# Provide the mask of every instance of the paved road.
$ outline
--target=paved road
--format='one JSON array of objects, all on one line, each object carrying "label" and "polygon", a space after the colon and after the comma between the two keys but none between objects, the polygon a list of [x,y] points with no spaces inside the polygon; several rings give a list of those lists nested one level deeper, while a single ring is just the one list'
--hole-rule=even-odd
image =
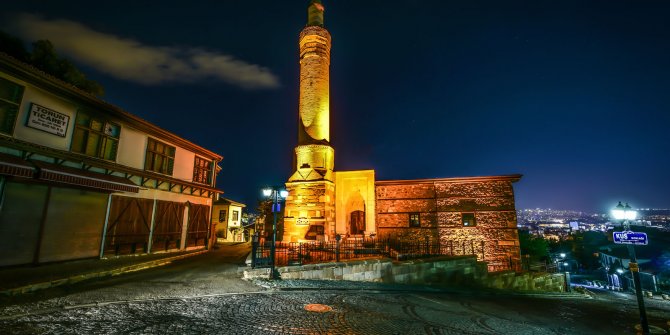
[{"label": "paved road", "polygon": [[102,302],[164,298],[185,298],[213,294],[248,292],[264,290],[250,282],[239,280],[238,267],[245,265],[246,256],[250,250],[250,245],[245,243],[218,245],[208,253],[176,261],[165,266],[98,280],[83,282],[76,285],[58,287],[15,298],[0,297],[0,316],[39,308],[51,308],[61,306],[70,306]]},{"label": "paved road", "polygon": [[[630,334],[635,320],[634,311],[614,305],[604,306],[596,300],[561,298],[557,299],[411,292],[293,291],[234,294],[182,299],[160,299],[74,307],[0,320],[0,327],[12,334],[317,334]],[[306,311],[305,306],[311,304],[324,304],[333,309],[324,313]]]},{"label": "paved road", "polygon": [[[632,326],[637,320],[637,307],[633,301],[575,297],[542,297],[516,296],[471,292],[437,292],[422,290],[404,290],[398,286],[345,283],[311,285],[312,289],[286,291],[267,290],[239,279],[236,266],[243,263],[248,247],[244,245],[234,245],[215,250],[211,253],[175,263],[166,267],[46,292],[40,296],[20,301],[5,301],[0,307],[0,333],[16,334],[330,334],[634,334]],[[649,317],[653,325],[663,325],[670,317],[670,303],[659,302],[658,306],[651,306]],[[311,304],[320,304],[330,307],[328,312],[312,312],[304,308]],[[294,287],[300,283],[287,283],[286,287]]]}]

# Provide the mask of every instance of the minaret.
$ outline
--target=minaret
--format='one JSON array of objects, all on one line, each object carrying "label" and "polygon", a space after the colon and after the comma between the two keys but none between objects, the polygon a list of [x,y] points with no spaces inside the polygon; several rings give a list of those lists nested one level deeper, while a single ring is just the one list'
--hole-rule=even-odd
[{"label": "minaret", "polygon": [[334,235],[335,227],[335,207],[334,164],[334,149],[330,146],[329,121],[329,75],[331,40],[330,34],[324,27],[324,8],[320,0],[312,0],[308,7],[308,19],[306,25],[299,36],[300,88],[298,122],[298,145],[295,149],[294,161],[295,165],[294,172],[286,184],[289,195],[286,202],[284,233],[284,241],[295,241],[319,239],[326,235]]},{"label": "minaret", "polygon": [[299,40],[300,62],[300,89],[299,112],[299,145],[312,144],[328,144],[329,138],[329,74],[331,39],[329,32],[323,26],[324,19],[323,15],[324,7],[319,0],[311,2],[308,8],[308,21],[306,26],[300,34]]}]

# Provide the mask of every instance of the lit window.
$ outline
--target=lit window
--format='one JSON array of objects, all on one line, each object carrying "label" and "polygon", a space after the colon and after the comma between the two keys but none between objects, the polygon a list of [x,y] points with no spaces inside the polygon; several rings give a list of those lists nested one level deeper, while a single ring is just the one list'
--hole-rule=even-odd
[{"label": "lit window", "polygon": [[174,166],[175,148],[159,141],[149,138],[146,154],[145,165],[145,170],[156,172],[168,175],[172,175]]},{"label": "lit window", "polygon": [[71,146],[71,151],[84,154],[88,156],[100,158],[113,161],[116,159],[120,130],[120,126],[103,119],[95,117],[91,117],[89,114],[79,111],[77,115]]},{"label": "lit window", "polygon": [[24,88],[10,81],[0,78],[0,132],[8,134],[11,134],[13,131],[18,111],[23,95]]},{"label": "lit window", "polygon": [[196,156],[195,158],[193,182],[210,185],[211,181],[212,162]]},{"label": "lit window", "polygon": [[235,210],[231,213],[233,213],[233,216],[232,220],[234,221],[238,221],[239,219],[239,211]]},{"label": "lit window", "polygon": [[464,227],[471,227],[476,226],[475,214],[473,213],[462,213],[462,223]]},{"label": "lit window", "polygon": [[412,227],[420,227],[420,214],[418,213],[410,213],[409,216],[409,226]]}]

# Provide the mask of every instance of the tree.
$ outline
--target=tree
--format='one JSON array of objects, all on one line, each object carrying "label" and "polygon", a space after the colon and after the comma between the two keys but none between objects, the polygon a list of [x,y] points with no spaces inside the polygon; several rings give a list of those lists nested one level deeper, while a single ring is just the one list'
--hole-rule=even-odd
[{"label": "tree", "polygon": [[547,241],[543,237],[531,235],[528,231],[520,230],[519,235],[520,250],[522,255],[529,255],[531,261],[538,261],[545,260],[548,256],[548,252],[549,246]]},{"label": "tree", "polygon": [[52,43],[48,40],[38,40],[32,44],[32,51],[28,52],[24,46],[24,42],[17,38],[0,31],[0,51],[18,60],[29,64],[88,93],[98,96],[104,95],[104,88],[98,83],[89,79],[68,60],[58,56]]},{"label": "tree", "polygon": [[583,269],[592,270],[596,269],[600,266],[599,259],[595,254],[599,252],[599,248],[608,244],[607,236],[604,233],[595,231],[587,231],[585,232],[577,232],[573,234],[572,246],[571,250],[574,258],[577,260]]},{"label": "tree", "polygon": [[30,58],[31,64],[37,68],[77,87],[88,92],[101,97],[104,93],[104,89],[97,82],[90,80],[69,61],[58,56],[55,51],[52,43],[48,40],[37,40],[33,45],[33,49]]}]

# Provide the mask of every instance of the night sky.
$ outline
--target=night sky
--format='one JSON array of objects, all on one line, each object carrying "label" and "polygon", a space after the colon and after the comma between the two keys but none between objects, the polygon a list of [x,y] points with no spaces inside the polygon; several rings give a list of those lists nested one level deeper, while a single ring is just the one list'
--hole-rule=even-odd
[{"label": "night sky", "polygon": [[[515,185],[517,208],[551,208],[606,212],[621,199],[635,207],[670,208],[670,1],[475,1],[325,0],[325,25],[333,37],[331,72],[331,140],[336,152],[336,170],[376,169],[377,180],[524,174]],[[298,35],[306,21],[307,0],[255,1],[40,1],[25,0],[4,2],[0,28],[28,42],[50,38],[59,53],[69,58],[107,91],[103,99],[225,157],[217,186],[225,191],[223,196],[247,203],[253,211],[263,185],[283,184],[291,174],[292,150],[297,143],[298,105]]]}]

